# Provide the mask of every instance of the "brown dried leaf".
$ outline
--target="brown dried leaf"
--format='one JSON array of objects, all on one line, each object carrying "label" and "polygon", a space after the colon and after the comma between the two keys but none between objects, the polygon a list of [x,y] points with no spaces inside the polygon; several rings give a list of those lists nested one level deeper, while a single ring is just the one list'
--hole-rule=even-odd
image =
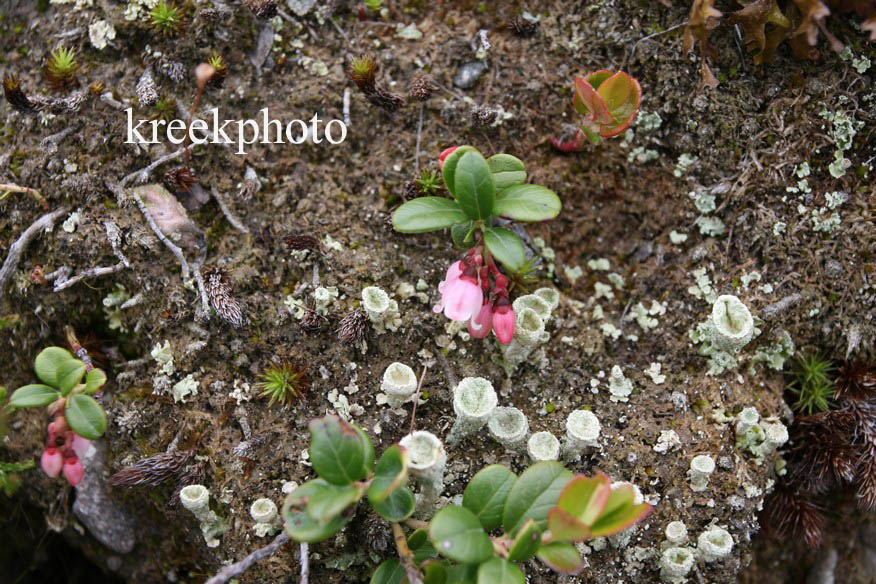
[{"label": "brown dried leaf", "polygon": [[694,0],[691,9],[688,22],[684,29],[683,38],[683,49],[685,53],[689,53],[697,41],[700,43],[700,52],[702,56],[717,56],[714,48],[708,41],[709,32],[717,27],[722,13],[714,7],[715,0]]}]

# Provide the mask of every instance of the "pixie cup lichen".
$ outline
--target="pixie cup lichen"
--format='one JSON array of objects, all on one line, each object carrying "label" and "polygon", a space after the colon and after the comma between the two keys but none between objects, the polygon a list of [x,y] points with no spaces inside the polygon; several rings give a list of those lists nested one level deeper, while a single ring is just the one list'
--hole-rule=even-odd
[{"label": "pixie cup lichen", "polygon": [[731,553],[734,545],[733,539],[729,532],[722,528],[718,527],[713,527],[700,534],[697,541],[697,551],[699,556],[704,562],[709,563],[725,558]]},{"label": "pixie cup lichen", "polygon": [[595,414],[588,410],[576,410],[570,413],[566,421],[566,438],[563,450],[563,459],[569,461],[578,460],[587,449],[599,448],[598,440],[601,430],[601,425]]},{"label": "pixie cup lichen", "polygon": [[393,409],[398,408],[415,394],[418,384],[417,378],[415,373],[409,366],[399,362],[394,362],[388,366],[384,372],[381,385],[381,389],[387,397],[387,404]]},{"label": "pixie cup lichen", "polygon": [[400,445],[408,451],[408,467],[412,476],[416,479],[420,486],[420,492],[417,498],[417,514],[430,516],[434,510],[436,503],[444,487],[444,475],[447,457],[443,444],[434,434],[426,431],[416,431],[401,439]]},{"label": "pixie cup lichen", "polygon": [[707,455],[697,455],[691,460],[688,475],[690,479],[691,490],[698,492],[705,491],[708,485],[711,474],[715,471],[715,463],[711,456]]},{"label": "pixie cup lichen", "polygon": [[252,518],[256,523],[254,530],[258,537],[264,537],[268,535],[272,535],[279,530],[279,518],[277,506],[273,501],[267,498],[260,498],[253,502],[250,508],[250,514]]},{"label": "pixie cup lichen", "polygon": [[533,462],[558,460],[560,455],[560,442],[554,435],[546,431],[533,433],[529,439],[527,445],[528,453]]},{"label": "pixie cup lichen", "polygon": [[453,400],[453,407],[457,417],[447,439],[448,443],[455,443],[480,429],[486,424],[496,408],[498,401],[497,395],[491,383],[486,379],[479,377],[466,377],[459,382],[454,391]]},{"label": "pixie cup lichen", "polygon": [[508,450],[518,452],[524,449],[529,435],[529,423],[524,413],[516,407],[497,407],[488,422],[488,429],[491,436]]},{"label": "pixie cup lichen", "polygon": [[210,496],[209,491],[205,486],[198,484],[185,486],[181,489],[179,495],[181,504],[194,515],[200,523],[200,527],[206,543],[207,547],[216,547],[220,544],[218,538],[226,529],[225,522],[214,512],[210,510],[209,503]]}]

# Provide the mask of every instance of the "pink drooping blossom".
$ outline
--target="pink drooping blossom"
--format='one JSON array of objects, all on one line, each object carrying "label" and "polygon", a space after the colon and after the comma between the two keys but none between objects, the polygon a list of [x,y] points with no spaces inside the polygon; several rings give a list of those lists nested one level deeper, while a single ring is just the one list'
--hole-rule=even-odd
[{"label": "pink drooping blossom", "polygon": [[472,338],[482,339],[488,336],[492,328],[492,305],[488,302],[484,302],[480,311],[468,321],[468,331]]},{"label": "pink drooping blossom", "polygon": [[71,485],[75,487],[82,479],[84,475],[84,469],[78,457],[74,454],[64,460],[63,471],[64,476]]},{"label": "pink drooping blossom", "polygon": [[72,449],[79,458],[85,458],[91,449],[91,441],[78,435],[74,433],[72,441]]},{"label": "pink drooping blossom", "polygon": [[443,281],[438,285],[442,296],[438,304],[432,310],[437,313],[443,311],[447,318],[457,321],[466,321],[479,313],[483,304],[483,295],[477,275],[477,270],[472,266],[465,267],[461,274],[453,278],[457,271],[452,265],[447,274],[448,279]]},{"label": "pink drooping blossom", "polygon": [[500,296],[494,303],[493,310],[492,327],[500,343],[507,344],[511,342],[515,330],[516,320],[516,316],[514,311],[507,296]]},{"label": "pink drooping blossom", "polygon": [[44,473],[51,478],[57,478],[62,470],[63,462],[63,458],[60,450],[56,447],[48,447],[43,451],[40,462],[41,466]]},{"label": "pink drooping blossom", "polygon": [[440,154],[439,159],[439,167],[443,169],[444,162],[447,157],[454,151],[459,147],[457,146],[453,146],[446,149]]}]

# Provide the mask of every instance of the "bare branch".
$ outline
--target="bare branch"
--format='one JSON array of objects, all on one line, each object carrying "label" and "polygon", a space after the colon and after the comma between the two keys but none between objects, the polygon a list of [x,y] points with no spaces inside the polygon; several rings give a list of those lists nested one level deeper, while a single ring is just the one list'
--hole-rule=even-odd
[{"label": "bare branch", "polygon": [[103,267],[97,267],[86,270],[71,278],[66,278],[62,273],[55,281],[55,286],[52,292],[58,292],[70,287],[82,280],[86,278],[96,277],[115,273],[126,268],[124,262],[119,262],[113,266]]},{"label": "bare branch", "polygon": [[273,555],[284,545],[289,542],[289,536],[283,531],[269,544],[253,552],[240,561],[223,568],[214,576],[207,581],[206,584],[226,584],[228,581],[241,575],[253,565],[259,561]]},{"label": "bare branch", "polygon": [[391,524],[399,558],[408,580],[409,584],[423,584],[421,575],[416,565],[413,554],[407,544],[407,539],[400,525],[396,522],[392,522]]},{"label": "bare branch", "polygon": [[0,270],[0,297],[1,299],[9,279],[16,268],[21,258],[23,252],[29,244],[40,232],[51,228],[60,216],[64,215],[70,208],[63,206],[55,210],[42,216],[29,226],[10,247],[8,254]]},{"label": "bare branch", "polygon": [[141,170],[133,172],[122,179],[119,184],[119,188],[123,189],[128,183],[136,178],[136,182],[144,182],[148,180],[149,176],[154,169],[164,163],[180,157],[188,150],[192,148],[195,144],[191,144],[187,146],[157,159]]},{"label": "bare branch", "polygon": [[236,229],[246,234],[251,234],[250,230],[245,226],[239,218],[234,215],[223,195],[213,186],[211,188],[211,192],[218,204],[222,212],[231,225]]}]

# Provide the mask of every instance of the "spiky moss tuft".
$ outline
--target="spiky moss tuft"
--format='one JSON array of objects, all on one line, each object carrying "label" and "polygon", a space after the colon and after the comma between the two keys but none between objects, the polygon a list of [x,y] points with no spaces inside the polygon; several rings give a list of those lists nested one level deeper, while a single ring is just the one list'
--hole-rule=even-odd
[{"label": "spiky moss tuft", "polygon": [[835,392],[833,377],[835,369],[833,361],[820,353],[814,353],[795,358],[791,366],[790,377],[788,384],[788,390],[798,397],[792,407],[797,411],[806,414],[810,414],[827,411],[831,405],[831,400]]},{"label": "spiky moss tuft", "polygon": [[287,361],[269,365],[259,376],[260,381],[256,383],[256,387],[261,390],[260,396],[270,398],[269,407],[276,402],[286,405],[292,404],[293,400],[304,397],[304,392],[311,384],[305,368],[299,367]]},{"label": "spiky moss tuft", "polygon": [[74,50],[62,46],[51,52],[46,64],[46,78],[51,88],[56,91],[72,87],[76,85],[76,72],[80,66],[75,59],[75,54]]},{"label": "spiky moss tuft", "polygon": [[153,7],[149,14],[149,24],[153,31],[162,36],[167,37],[173,36],[182,31],[186,24],[184,11],[173,2],[169,2],[162,0]]}]

